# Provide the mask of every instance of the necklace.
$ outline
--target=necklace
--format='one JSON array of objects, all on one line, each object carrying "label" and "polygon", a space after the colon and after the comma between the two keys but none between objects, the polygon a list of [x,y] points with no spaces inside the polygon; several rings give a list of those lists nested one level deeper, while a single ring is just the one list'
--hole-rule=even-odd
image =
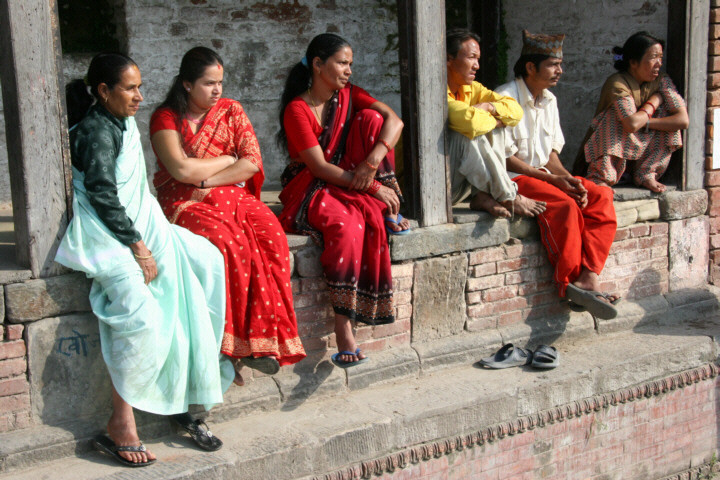
[{"label": "necklace", "polygon": [[313,110],[320,126],[322,127],[323,123],[317,107],[318,107],[315,103],[313,98],[310,92],[310,89],[307,90],[308,96],[309,98],[313,108]]},{"label": "necklace", "polygon": [[189,116],[190,115],[186,113],[185,116],[186,119],[197,126],[199,126],[202,122],[205,116],[205,114],[201,115],[198,119],[194,119]]}]

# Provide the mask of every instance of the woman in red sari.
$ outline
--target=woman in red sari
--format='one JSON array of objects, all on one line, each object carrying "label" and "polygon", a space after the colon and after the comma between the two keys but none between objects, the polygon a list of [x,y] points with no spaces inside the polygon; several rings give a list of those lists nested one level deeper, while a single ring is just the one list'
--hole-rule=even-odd
[{"label": "woman in red sari", "polygon": [[[154,182],[160,204],[169,220],[209,239],[224,254],[226,271],[226,322],[221,352],[231,357],[241,359],[244,364],[268,374],[277,373],[279,366],[295,363],[306,356],[298,335],[290,282],[289,251],[286,238],[275,216],[259,198],[264,176],[259,146],[252,126],[240,104],[233,100],[222,98],[223,62],[217,53],[205,47],[196,47],[187,52],[182,59],[180,70],[163,104],[153,113],[150,126],[152,146],[158,158],[159,170],[155,175]],[[239,373],[235,383],[243,384]]]},{"label": "woman in red sari", "polygon": [[326,33],[315,37],[308,47],[305,58],[293,67],[287,80],[281,103],[279,141],[286,146],[291,160],[282,177],[283,188],[280,198],[284,207],[279,219],[286,231],[311,235],[324,249],[321,259],[335,315],[335,333],[339,352],[331,357],[335,365],[345,368],[364,362],[367,358],[356,345],[351,320],[374,324],[394,322],[390,257],[386,234],[403,234],[409,232],[409,224],[398,212],[401,198],[394,172],[394,146],[401,134],[403,123],[390,107],[376,100],[361,88],[349,83],[353,54],[350,45],[338,35]]}]

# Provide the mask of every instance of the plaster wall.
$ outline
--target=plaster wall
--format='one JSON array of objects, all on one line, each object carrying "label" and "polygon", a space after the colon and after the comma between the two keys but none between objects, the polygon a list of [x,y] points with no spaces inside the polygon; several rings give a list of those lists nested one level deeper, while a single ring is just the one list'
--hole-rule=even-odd
[{"label": "plaster wall", "polygon": [[522,48],[521,32],[524,27],[533,33],[566,33],[563,48],[564,58],[563,65],[564,73],[557,87],[552,90],[558,99],[562,127],[566,143],[560,157],[565,166],[571,166],[593,116],[602,85],[607,77],[613,73],[612,47],[623,43],[634,32],[645,30],[662,39],[667,39],[667,0],[605,0],[598,2],[551,0],[539,3],[533,2],[531,9],[529,3],[521,0],[504,0],[503,4],[503,18],[508,44],[508,76],[513,77],[512,70]]},{"label": "plaster wall", "polygon": [[359,2],[347,0],[267,0],[258,2],[245,0],[185,0],[174,2],[155,0],[127,0],[125,6],[129,53],[139,64],[143,75],[145,102],[137,116],[144,143],[149,176],[155,172],[156,162],[149,145],[148,124],[152,111],[163,99],[179,69],[181,57],[190,48],[200,45],[212,48],[220,54],[225,63],[224,96],[239,100],[243,105],[255,129],[262,151],[266,177],[265,187],[278,187],[280,175],[287,162],[287,155],[277,147],[274,137],[279,128],[278,119],[279,99],[288,70],[304,56],[307,45],[314,36],[325,31],[338,33],[351,43],[354,52],[353,81],[400,113],[400,90],[398,62],[396,1],[388,0],[374,0]]}]

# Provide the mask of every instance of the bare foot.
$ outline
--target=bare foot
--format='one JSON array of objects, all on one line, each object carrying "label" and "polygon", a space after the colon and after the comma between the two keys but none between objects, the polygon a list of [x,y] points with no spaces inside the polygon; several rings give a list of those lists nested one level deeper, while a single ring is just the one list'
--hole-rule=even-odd
[{"label": "bare foot", "polygon": [[656,193],[662,193],[666,191],[666,186],[654,179],[650,178],[642,182],[640,186],[648,189]]},{"label": "bare foot", "polygon": [[239,371],[237,371],[235,372],[235,376],[233,382],[233,383],[238,386],[244,386],[245,384],[244,380],[242,376]]},{"label": "bare foot", "polygon": [[484,192],[478,192],[470,203],[471,210],[486,211],[496,218],[510,218],[511,214],[509,210],[495,200],[488,194]]},{"label": "bare foot", "polygon": [[[139,446],[141,443],[138,436],[134,417],[131,406],[122,399],[113,388],[113,413],[107,425],[108,434],[112,441],[118,446]],[[156,459],[156,456],[148,450],[144,452],[118,452],[118,454],[127,460],[134,463],[144,463],[150,460]]]},{"label": "bare foot", "polygon": [[542,201],[538,201],[525,197],[518,193],[514,201],[514,212],[521,216],[530,217],[534,217],[542,213],[546,210],[546,202]]},{"label": "bare foot", "polygon": [[[355,352],[357,349],[357,345],[352,330],[351,320],[346,316],[337,314],[335,316],[335,329],[336,341],[339,352],[345,351],[350,352]],[[366,357],[361,351],[359,355],[346,355],[348,354],[339,355],[339,360],[346,362],[353,362]]]}]

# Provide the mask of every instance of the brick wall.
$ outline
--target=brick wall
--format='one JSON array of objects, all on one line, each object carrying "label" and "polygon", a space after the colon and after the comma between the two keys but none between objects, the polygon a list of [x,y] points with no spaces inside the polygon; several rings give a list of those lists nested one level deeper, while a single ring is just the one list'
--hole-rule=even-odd
[{"label": "brick wall", "polygon": [[447,455],[437,455],[433,458],[373,478],[385,480],[430,480],[440,478],[451,480],[499,480],[511,478],[515,480],[533,480],[539,478],[554,480],[573,478],[605,480],[668,478],[676,479],[711,478],[708,465],[713,463],[718,427],[706,419],[717,415],[720,383],[716,378],[669,391],[665,394],[610,406],[589,414],[551,423],[465,449],[456,450]]},{"label": "brick wall", "polygon": [[[546,318],[568,310],[558,302],[557,290],[551,280],[552,272],[545,249],[538,239],[521,241],[513,240],[505,245],[474,251],[469,254],[469,268],[466,292],[468,330],[477,331]],[[607,263],[601,277],[603,290],[632,299],[668,293],[668,224],[664,222],[638,224],[618,229]]]},{"label": "brick wall", "polygon": [[720,106],[720,0],[712,0],[711,5],[709,33],[707,99],[706,162],[707,171],[705,178],[705,185],[708,191],[710,226],[710,269],[709,276],[711,283],[718,285],[720,281],[720,170],[711,170],[714,127],[712,123],[713,110]]},{"label": "brick wall", "polygon": [[0,433],[30,426],[30,391],[27,376],[27,368],[26,345],[23,339],[24,325],[0,324]]}]

